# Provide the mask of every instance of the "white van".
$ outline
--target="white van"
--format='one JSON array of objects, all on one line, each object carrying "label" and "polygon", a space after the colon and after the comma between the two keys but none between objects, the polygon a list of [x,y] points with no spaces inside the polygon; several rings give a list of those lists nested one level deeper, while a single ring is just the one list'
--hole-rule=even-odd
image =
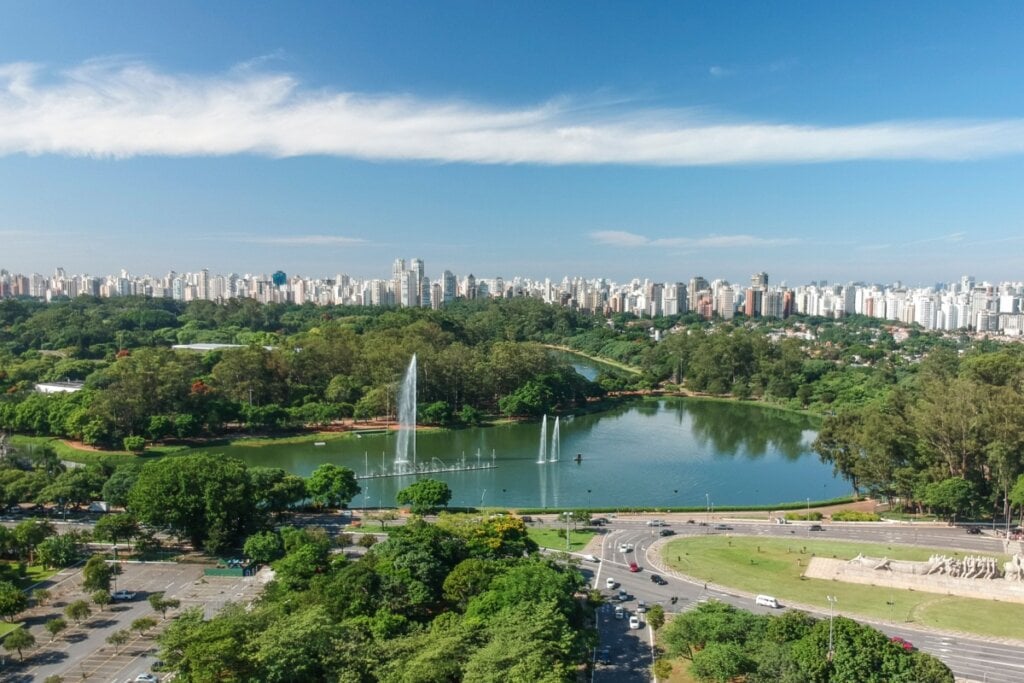
[{"label": "white van", "polygon": [[779,603],[775,597],[767,595],[757,595],[755,601],[755,605],[776,609],[780,607]]}]

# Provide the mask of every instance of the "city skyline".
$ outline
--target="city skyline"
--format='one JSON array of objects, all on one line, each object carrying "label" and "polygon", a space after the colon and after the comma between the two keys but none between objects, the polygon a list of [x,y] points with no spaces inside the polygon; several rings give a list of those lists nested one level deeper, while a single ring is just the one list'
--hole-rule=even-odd
[{"label": "city skyline", "polygon": [[0,9],[0,268],[45,272],[58,265],[74,272],[162,272],[172,263],[183,269],[372,276],[398,250],[457,271],[547,277],[555,273],[625,280],[641,274],[662,281],[701,272],[737,282],[762,269],[792,280],[939,283],[965,272],[984,273],[995,282],[1021,279],[1024,203],[1018,190],[1024,169],[1024,50],[1015,31],[1024,10],[1014,6],[859,3],[804,6],[597,4],[584,11],[542,3],[363,5],[348,3],[271,4],[110,2],[98,7],[13,1]]}]

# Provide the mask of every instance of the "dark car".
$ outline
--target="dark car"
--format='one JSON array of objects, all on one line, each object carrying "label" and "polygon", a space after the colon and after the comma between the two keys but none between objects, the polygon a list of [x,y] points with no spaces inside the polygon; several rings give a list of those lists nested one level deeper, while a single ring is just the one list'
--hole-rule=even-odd
[{"label": "dark car", "polygon": [[650,581],[658,585],[666,585],[667,581],[664,578],[657,574],[650,574]]},{"label": "dark car", "polygon": [[662,529],[660,532],[660,536],[669,536],[674,535],[675,532],[671,529]]},{"label": "dark car", "polygon": [[591,519],[591,524],[600,526],[609,524],[609,520],[604,517],[599,517]]},{"label": "dark car", "polygon": [[813,524],[809,526],[810,531],[823,531],[824,529],[822,525],[818,524]]},{"label": "dark car", "polygon": [[729,525],[725,524],[718,524],[713,527],[717,530],[733,530],[733,527]]},{"label": "dark car", "polygon": [[978,535],[982,533],[981,527],[976,526],[967,527],[966,532],[968,534],[974,535]]},{"label": "dark car", "polygon": [[603,646],[598,652],[597,659],[599,663],[604,664],[610,664],[612,659],[610,649],[608,646]]}]

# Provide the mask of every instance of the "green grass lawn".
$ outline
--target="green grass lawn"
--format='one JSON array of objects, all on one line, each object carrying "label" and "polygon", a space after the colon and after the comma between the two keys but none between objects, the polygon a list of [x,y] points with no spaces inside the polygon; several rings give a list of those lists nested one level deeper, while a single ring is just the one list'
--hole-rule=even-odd
[{"label": "green grass lawn", "polygon": [[[933,549],[881,544],[836,542],[824,540],[705,536],[671,541],[662,551],[663,558],[670,567],[695,578],[750,592],[772,594],[782,602],[793,601],[828,609],[827,594],[837,597],[836,610],[843,613],[899,623],[914,623],[937,628],[970,632],[986,636],[1024,638],[1024,605],[889,588],[803,578],[802,573],[813,555],[851,559],[859,553],[867,556],[909,560],[927,560],[931,554],[966,555],[945,549]],[[992,553],[1001,563],[1007,557]]]},{"label": "green grass lawn", "polygon": [[[553,528],[530,528],[527,533],[540,547],[556,550],[566,551],[566,531]],[[570,531],[569,535],[570,543],[569,551],[574,552],[580,552],[596,534],[591,531]]]},{"label": "green grass lawn", "polygon": [[23,624],[23,622],[15,622],[11,623],[4,621],[0,621],[0,640],[6,637],[7,634],[15,630]]}]

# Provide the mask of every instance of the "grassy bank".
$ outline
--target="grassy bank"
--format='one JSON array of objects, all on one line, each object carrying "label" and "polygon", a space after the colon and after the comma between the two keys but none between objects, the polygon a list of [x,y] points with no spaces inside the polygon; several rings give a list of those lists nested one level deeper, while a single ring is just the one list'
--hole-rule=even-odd
[{"label": "grassy bank", "polygon": [[[851,496],[818,501],[799,501],[761,505],[739,506],[715,506],[713,511],[716,515],[733,512],[774,512],[790,510],[806,510],[809,506],[811,510],[822,507],[850,504],[859,500]],[[688,513],[699,514],[707,512],[707,508],[702,506],[656,507],[597,507],[571,508],[578,510],[585,510],[593,514],[600,513],[604,514],[663,513]],[[559,514],[561,510],[556,510],[549,508],[521,508],[516,510],[520,514],[538,515],[543,514]]]},{"label": "grassy bank", "polygon": [[603,365],[635,375],[639,375],[642,371],[638,368],[610,359],[591,355],[574,349],[570,347],[550,344],[544,344],[543,346],[550,349],[578,356],[597,364]]},{"label": "grassy bank", "polygon": [[[1024,623],[1019,618],[1023,605],[986,600],[965,598],[907,590],[804,578],[803,573],[808,562],[814,555],[850,559],[858,555],[918,561],[927,560],[931,554],[964,555],[955,551],[883,544],[853,543],[796,538],[730,537],[717,535],[675,540],[666,545],[662,552],[663,559],[670,567],[697,579],[753,593],[770,593],[784,602],[795,602],[828,609],[826,595],[835,595],[840,613],[899,623],[914,623],[928,627],[973,633],[984,636],[1024,639]],[[993,555],[1001,562],[1007,558],[1002,555]]]},{"label": "grassy bank", "polygon": [[[566,550],[566,531],[553,528],[529,528],[528,534],[540,547],[564,551]],[[596,534],[591,531],[569,531],[569,552],[580,552]]]}]

